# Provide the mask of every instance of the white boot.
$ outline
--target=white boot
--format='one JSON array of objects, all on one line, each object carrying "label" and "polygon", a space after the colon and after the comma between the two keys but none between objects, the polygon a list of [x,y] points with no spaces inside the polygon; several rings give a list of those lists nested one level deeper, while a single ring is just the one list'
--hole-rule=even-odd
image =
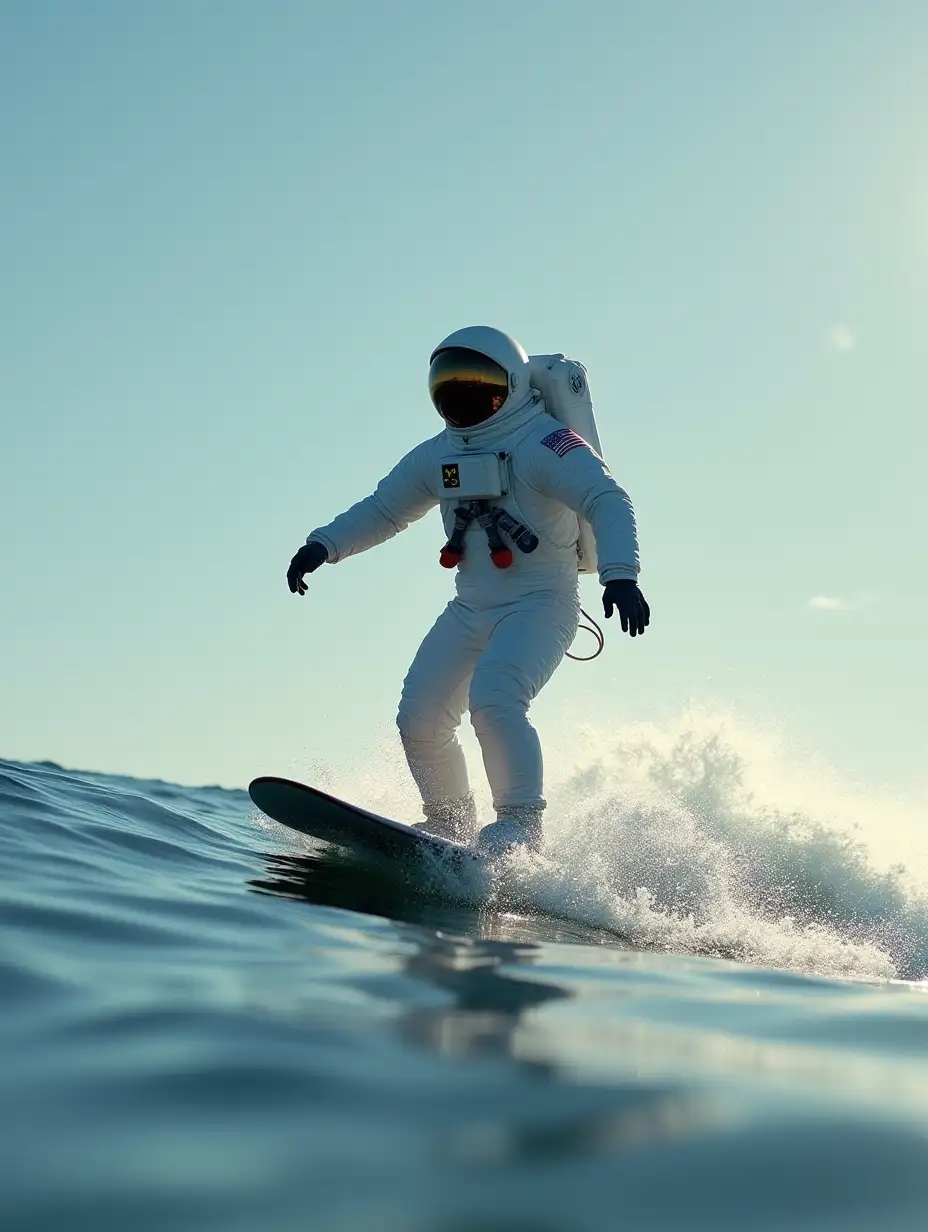
[{"label": "white boot", "polygon": [[486,857],[495,858],[508,854],[518,847],[524,847],[534,852],[540,851],[542,840],[542,815],[545,805],[514,805],[498,809],[497,820],[481,829],[477,842],[478,852]]},{"label": "white boot", "polygon": [[472,793],[467,796],[451,800],[446,800],[424,806],[425,821],[414,824],[412,828],[464,845],[472,844],[477,834],[478,822],[475,803]]}]

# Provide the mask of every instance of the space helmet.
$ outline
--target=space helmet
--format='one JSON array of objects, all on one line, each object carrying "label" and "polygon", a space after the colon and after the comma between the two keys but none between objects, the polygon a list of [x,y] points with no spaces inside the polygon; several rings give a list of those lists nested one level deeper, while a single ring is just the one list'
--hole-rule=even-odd
[{"label": "space helmet", "polygon": [[529,359],[524,349],[514,338],[490,326],[470,326],[450,333],[430,355],[429,391],[433,404],[449,426],[461,429],[472,428],[484,422],[508,406],[522,401],[529,391]]}]

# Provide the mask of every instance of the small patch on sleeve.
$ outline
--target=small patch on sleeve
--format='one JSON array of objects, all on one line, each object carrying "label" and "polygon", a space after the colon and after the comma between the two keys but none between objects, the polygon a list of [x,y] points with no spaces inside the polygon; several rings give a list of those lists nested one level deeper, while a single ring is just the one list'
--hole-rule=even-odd
[{"label": "small patch on sleeve", "polygon": [[579,447],[588,447],[587,442],[578,434],[571,429],[564,427],[549,434],[541,440],[541,444],[556,453],[559,457],[563,457],[572,450]]}]

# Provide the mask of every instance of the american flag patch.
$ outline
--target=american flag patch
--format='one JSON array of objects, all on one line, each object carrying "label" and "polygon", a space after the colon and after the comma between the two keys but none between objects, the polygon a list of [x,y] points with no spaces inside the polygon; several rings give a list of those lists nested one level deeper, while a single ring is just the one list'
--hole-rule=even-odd
[{"label": "american flag patch", "polygon": [[578,434],[569,428],[565,427],[552,432],[541,440],[541,444],[556,453],[559,457],[563,457],[572,450],[578,447],[588,447],[586,441]]}]

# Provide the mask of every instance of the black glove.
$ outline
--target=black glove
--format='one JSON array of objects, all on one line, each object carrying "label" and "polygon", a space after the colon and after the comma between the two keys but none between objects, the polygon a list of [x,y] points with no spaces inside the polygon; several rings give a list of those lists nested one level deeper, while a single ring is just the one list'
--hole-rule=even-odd
[{"label": "black glove", "polygon": [[615,608],[619,613],[622,631],[627,632],[633,637],[644,632],[645,628],[649,623],[650,611],[649,606],[634,580],[612,580],[606,583],[602,596],[605,618],[610,618]]},{"label": "black glove", "polygon": [[306,593],[307,587],[303,580],[304,574],[313,572],[327,560],[328,552],[323,544],[313,541],[303,545],[293,557],[287,572],[287,580],[290,592],[302,595]]}]

